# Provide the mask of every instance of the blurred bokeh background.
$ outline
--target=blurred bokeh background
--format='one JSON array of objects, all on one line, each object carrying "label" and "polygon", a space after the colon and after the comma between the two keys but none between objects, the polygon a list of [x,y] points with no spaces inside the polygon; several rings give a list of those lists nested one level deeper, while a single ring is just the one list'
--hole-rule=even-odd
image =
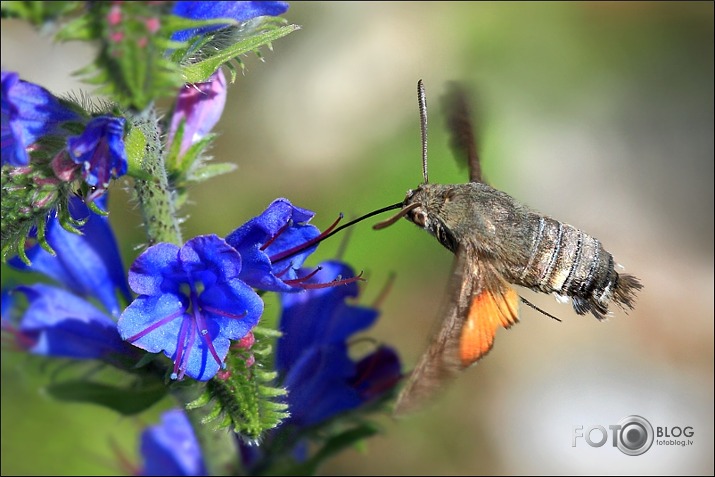
[{"label": "blurred bokeh background", "polygon": [[[229,89],[229,103],[217,130],[221,133],[213,152],[222,161],[235,161],[238,171],[194,188],[184,236],[208,233],[226,234],[281,196],[318,213],[313,222],[323,229],[341,212],[352,217],[398,201],[421,180],[416,81],[422,78],[426,84],[430,122],[430,180],[445,183],[465,182],[467,173],[452,159],[439,102],[446,81],[458,79],[471,86],[478,101],[481,157],[488,182],[532,207],[598,237],[619,262],[645,284],[634,311],[627,316],[619,310],[605,324],[577,314],[552,298],[520,290],[530,301],[563,319],[561,324],[522,306],[520,325],[498,333],[494,349],[420,413],[398,421],[386,416],[378,418],[384,432],[359,449],[348,451],[322,468],[323,475],[398,474],[713,474],[713,4],[709,2],[483,3],[295,2],[285,16],[303,28],[264,51],[265,61],[247,57],[245,74]],[[136,462],[138,432],[158,415],[158,410],[136,419],[125,419],[95,406],[54,402],[38,391],[50,374],[23,356],[2,351],[2,474],[117,474],[119,454]],[[368,335],[398,348],[407,367],[411,367],[428,342],[453,259],[432,237],[405,221],[377,233],[369,228],[377,219],[354,227],[343,258],[369,277],[362,299],[370,304],[393,271],[397,279],[382,307],[382,318]],[[57,45],[18,22],[2,21],[2,66],[59,94],[84,88],[70,73],[89,63],[93,51],[85,45]],[[572,447],[573,426],[611,425],[635,413],[658,427],[693,426],[692,447],[655,445],[642,456],[628,457],[609,444],[593,449],[581,439]],[[113,188],[111,215],[129,265],[143,239],[138,211],[126,206],[125,181]],[[310,264],[335,256],[341,241],[337,238],[322,245]]]}]

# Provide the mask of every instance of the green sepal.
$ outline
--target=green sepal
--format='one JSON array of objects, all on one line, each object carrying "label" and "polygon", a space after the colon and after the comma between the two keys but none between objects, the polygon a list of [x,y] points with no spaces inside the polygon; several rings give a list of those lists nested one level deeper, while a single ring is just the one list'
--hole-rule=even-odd
[{"label": "green sepal", "polygon": [[[98,92],[113,98],[122,108],[141,110],[147,107],[151,101],[171,96],[182,82],[178,66],[164,54],[174,43],[169,40],[173,32],[166,27],[166,22],[158,20],[162,16],[163,7],[149,2],[92,2],[87,8],[85,14],[71,22],[57,34],[56,38],[61,41],[72,40],[100,40],[100,49],[94,63],[75,73],[83,76],[87,83],[99,86]],[[121,10],[121,18],[118,24],[114,25],[106,21],[111,9],[118,6]],[[150,31],[148,25],[149,19],[156,19],[159,31]]]},{"label": "green sepal", "polygon": [[33,159],[29,167],[18,168],[7,166],[3,167],[1,176],[0,225],[1,252],[3,261],[7,260],[11,254],[16,254],[26,263],[30,264],[25,249],[27,238],[33,226],[37,231],[35,240],[48,252],[54,253],[45,238],[45,222],[50,214],[55,214],[64,228],[75,233],[81,233],[77,228],[84,222],[72,219],[67,203],[73,194],[73,183],[58,181],[48,162],[38,161]]},{"label": "green sepal", "polygon": [[[187,405],[187,409],[195,409],[202,406],[214,406],[202,421],[205,424],[212,423],[215,429],[230,428],[246,441],[252,443],[259,442],[265,432],[276,427],[289,417],[288,406],[283,400],[287,394],[286,390],[273,384],[278,373],[262,369],[272,357],[268,340],[261,337],[262,328],[255,327],[254,332],[256,339],[251,350],[232,348],[226,360],[228,376],[223,378],[215,377],[206,383],[206,389],[202,395]],[[250,367],[247,362],[252,354],[256,361]],[[270,331],[262,336],[270,335]],[[258,349],[262,353],[255,353]]]},{"label": "green sepal", "polygon": [[110,212],[102,210],[98,205],[97,205],[95,201],[92,201],[86,204],[89,209],[94,213],[98,215],[104,217],[108,217]]},{"label": "green sepal", "polygon": [[187,198],[187,191],[189,184],[201,182],[216,176],[232,172],[238,167],[234,163],[206,164],[212,158],[205,153],[215,138],[216,134],[208,134],[193,144],[182,154],[180,149],[185,129],[185,120],[181,120],[173,136],[166,160],[169,180],[177,195],[177,208],[181,207]]},{"label": "green sepal", "polygon": [[[46,235],[47,221],[41,220],[36,224],[37,232],[38,242],[42,248],[53,256],[57,255],[46,239]],[[27,260],[28,261],[27,265],[30,265],[29,259],[23,252],[23,261]]]},{"label": "green sepal", "polygon": [[273,41],[287,35],[301,28],[297,25],[292,24],[270,29],[250,36],[234,43],[225,48],[217,50],[214,54],[198,62],[182,66],[182,74],[186,83],[196,83],[206,81],[221,65],[230,63],[232,60],[236,60],[240,55],[256,50],[262,46],[269,45]]},{"label": "green sepal", "polygon": [[83,380],[71,380],[49,385],[45,389],[50,396],[61,401],[92,403],[106,407],[126,416],[137,414],[147,409],[163,398],[169,390],[162,381],[153,379],[148,381],[138,380],[126,387],[112,385]]}]

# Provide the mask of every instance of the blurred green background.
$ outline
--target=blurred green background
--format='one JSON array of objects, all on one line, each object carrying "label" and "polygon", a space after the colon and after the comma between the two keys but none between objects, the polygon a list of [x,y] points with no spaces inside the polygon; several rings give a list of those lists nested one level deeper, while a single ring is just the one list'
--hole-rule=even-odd
[{"label": "blurred green background", "polygon": [[[226,234],[281,196],[318,213],[313,222],[323,229],[341,212],[351,217],[398,201],[422,180],[415,84],[420,77],[426,84],[430,122],[430,180],[444,183],[465,182],[467,173],[452,159],[439,102],[446,81],[458,79],[474,88],[480,114],[480,150],[488,182],[532,207],[597,236],[618,261],[645,283],[636,308],[629,316],[618,310],[605,324],[577,314],[552,298],[521,290],[526,298],[564,320],[560,324],[522,306],[520,325],[498,333],[494,350],[423,411],[400,421],[381,416],[383,434],[329,462],[321,471],[324,475],[397,474],[713,474],[713,2],[480,3],[294,2],[285,17],[303,28],[264,51],[265,62],[246,58],[246,71],[229,90],[229,103],[217,129],[221,134],[212,153],[222,161],[235,161],[239,171],[196,187],[186,212],[185,237],[206,233]],[[1,474],[113,474],[125,472],[119,454],[136,463],[137,436],[144,425],[155,423],[159,410],[128,420],[94,406],[54,402],[38,391],[52,373],[25,356],[2,351]],[[354,227],[343,258],[370,277],[361,301],[371,304],[392,271],[398,277],[382,308],[382,319],[368,335],[397,347],[409,368],[428,343],[453,257],[432,238],[404,220],[379,233],[369,228],[376,220]],[[54,45],[22,24],[2,21],[2,66],[61,94],[83,87],[69,74],[89,62],[93,51],[86,45]],[[628,457],[609,444],[593,449],[582,440],[572,447],[573,426],[612,425],[631,414],[642,415],[656,427],[693,426],[692,447],[655,445],[642,456]],[[113,188],[111,214],[128,266],[143,238],[137,209],[127,205],[126,181]],[[336,255],[340,238],[322,245],[310,264]]]}]

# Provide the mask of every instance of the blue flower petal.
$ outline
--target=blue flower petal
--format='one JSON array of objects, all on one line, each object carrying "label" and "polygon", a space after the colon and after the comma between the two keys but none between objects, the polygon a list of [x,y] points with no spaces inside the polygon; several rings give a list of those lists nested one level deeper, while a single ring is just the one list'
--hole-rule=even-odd
[{"label": "blue flower petal", "polygon": [[106,116],[99,116],[89,121],[81,135],[69,137],[67,141],[69,155],[74,162],[82,165],[83,178],[89,185],[102,190],[108,186],[111,179],[115,179],[127,173],[128,163],[124,143],[124,127],[126,120],[120,117]]},{"label": "blue flower petal", "polygon": [[[356,297],[359,291],[357,283],[353,282],[345,285],[315,289],[300,293],[281,294],[283,309],[280,326],[285,338],[280,340],[276,353],[276,366],[279,371],[291,368],[304,351],[306,346],[317,346],[345,342],[349,336],[371,326],[377,318],[378,314],[376,310],[346,303],[347,299]],[[322,270],[312,277],[308,282],[322,283],[331,281],[339,277],[346,278],[353,277],[354,273],[351,268],[341,262],[329,261],[321,264]]]},{"label": "blue flower petal", "polygon": [[[358,283],[350,282],[344,285],[311,289],[298,293],[281,293],[283,309],[280,321],[281,336],[276,345],[276,368],[283,378],[282,384],[289,390],[288,402],[291,413],[290,423],[297,427],[314,426],[337,415],[380,397],[391,390],[401,377],[399,358],[390,348],[382,347],[356,362],[351,359],[348,350],[348,339],[356,333],[365,329],[374,323],[378,315],[376,310],[348,303],[358,295]],[[342,262],[331,261],[322,263],[320,272],[310,277],[306,282],[326,283],[339,278],[349,278],[354,276],[353,270]]]},{"label": "blue flower petal", "polygon": [[58,99],[45,89],[35,84],[20,80],[17,73],[2,71],[1,125],[2,163],[14,166],[23,166],[29,164],[29,157],[26,149],[43,136],[57,133],[62,122],[80,119],[79,115],[61,104]]},{"label": "blue flower petal", "polygon": [[360,394],[362,401],[369,401],[383,395],[394,387],[402,377],[400,360],[396,352],[392,348],[385,346],[381,346],[372,353],[364,357],[356,364],[355,373],[351,380],[351,386]]},{"label": "blue flower petal", "polygon": [[302,427],[312,426],[330,418],[339,413],[359,406],[363,401],[357,391],[347,383],[354,374],[355,364],[349,359],[345,343],[314,347],[308,347],[291,368],[283,382],[288,391],[288,401],[291,414],[290,423]]},{"label": "blue flower petal", "polygon": [[128,281],[129,285],[134,292],[140,295],[155,295],[163,293],[178,293],[181,279],[185,276],[178,258],[180,248],[176,245],[167,243],[159,243],[144,251],[134,262],[129,269]]},{"label": "blue flower petal", "polygon": [[179,257],[185,271],[200,280],[206,288],[214,284],[219,277],[228,280],[239,277],[241,269],[241,256],[222,239],[214,235],[197,236],[188,242],[181,249]]},{"label": "blue flower petal", "polygon": [[[172,13],[181,17],[199,20],[230,18],[238,22],[243,22],[261,16],[277,16],[286,12],[290,6],[287,2],[273,1],[217,1],[213,2],[199,1],[177,1]],[[197,35],[222,28],[227,25],[216,25],[193,29],[183,30],[175,33],[171,38],[175,41],[186,41]]]},{"label": "blue flower petal", "polygon": [[202,381],[208,380],[218,372],[228,352],[230,341],[242,339],[257,323],[263,310],[263,302],[253,290],[238,278],[241,268],[241,256],[222,239],[214,235],[194,237],[181,247],[169,244],[157,244],[146,250],[130,268],[129,283],[133,290],[140,294],[121,315],[118,326],[122,338],[150,352],[163,352],[174,361],[174,377],[178,378],[185,374]]},{"label": "blue flower petal", "polygon": [[68,292],[53,286],[44,284],[36,284],[25,286],[20,286],[16,290],[26,295],[29,305],[22,318],[19,329],[26,335],[34,337],[35,342],[28,350],[33,353],[50,356],[80,359],[100,359],[109,358],[113,355],[131,355],[131,348],[121,340],[114,322],[99,310],[86,301]]},{"label": "blue flower petal", "polygon": [[165,352],[169,357],[176,353],[177,339],[187,305],[181,296],[169,293],[153,296],[140,295],[126,308],[120,317],[117,326],[122,339],[127,340],[140,335],[157,322],[166,317],[175,317],[162,323],[160,327],[132,340],[131,344],[152,353]]},{"label": "blue flower petal", "polygon": [[169,410],[162,415],[160,424],[148,427],[141,435],[141,452],[144,462],[143,470],[140,475],[151,476],[193,476],[208,475],[199,444],[187,417],[183,410]]},{"label": "blue flower petal", "polygon": [[62,227],[57,218],[48,218],[46,230],[46,239],[57,255],[51,255],[37,243],[25,252],[32,263],[29,266],[16,257],[8,261],[16,269],[42,273],[81,296],[87,298],[96,297],[113,316],[119,316],[121,306],[117,297],[118,292],[127,303],[131,299],[118,246],[107,217],[101,216],[90,211],[79,197],[72,197],[69,204],[71,215],[78,220],[86,219],[86,223],[80,228],[84,235],[68,232]]},{"label": "blue flower petal", "polygon": [[243,260],[241,279],[253,287],[268,291],[296,291],[301,289],[288,285],[283,281],[297,278],[295,270],[302,266],[307,257],[316,249],[317,245],[308,248],[284,260],[273,263],[271,257],[275,257],[284,252],[309,241],[320,235],[318,228],[307,223],[315,214],[311,211],[294,206],[287,199],[279,198],[272,202],[262,214],[250,220],[227,236],[226,241],[240,253]]}]

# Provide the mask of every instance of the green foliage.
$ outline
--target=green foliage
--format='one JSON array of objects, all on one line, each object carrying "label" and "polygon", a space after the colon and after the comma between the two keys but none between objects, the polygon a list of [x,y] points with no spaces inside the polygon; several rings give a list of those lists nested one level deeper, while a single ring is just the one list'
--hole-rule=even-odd
[{"label": "green foliage", "polygon": [[75,12],[80,10],[86,2],[76,1],[1,1],[2,18],[16,18],[25,20],[35,25],[40,26],[61,16]]},{"label": "green foliage", "polygon": [[372,424],[366,421],[339,433],[332,435],[326,439],[322,446],[312,457],[301,463],[286,469],[285,475],[315,475],[321,465],[332,457],[349,448],[358,445],[366,439],[378,433],[379,429]]},{"label": "green foliage", "polygon": [[182,84],[177,64],[169,59],[165,54],[167,50],[173,47],[169,39],[172,32],[167,30],[166,24],[159,24],[157,7],[145,2],[125,2],[121,4],[121,14],[117,23],[107,20],[115,4],[108,2],[92,2],[84,15],[77,18],[62,29],[56,37],[60,40],[78,40],[101,39],[100,49],[94,63],[86,67],[79,72],[88,83],[101,86],[97,92],[111,96],[121,107],[142,110],[151,102],[171,94]]},{"label": "green foliage", "polygon": [[72,192],[70,183],[60,182],[55,176],[50,166],[36,163],[31,167],[16,168],[7,166],[2,168],[1,176],[0,225],[0,237],[2,260],[5,261],[10,256],[17,254],[25,263],[29,263],[25,250],[29,234],[32,228],[36,228],[36,239],[46,251],[54,253],[45,236],[46,219],[50,213],[56,213],[63,227],[70,232],[80,233],[77,228],[83,223],[71,217],[67,205]]},{"label": "green foliage", "polygon": [[206,163],[213,158],[205,153],[214,141],[216,134],[208,134],[194,143],[182,154],[180,150],[185,129],[185,121],[181,121],[177,129],[166,157],[166,165],[169,181],[176,194],[177,208],[185,203],[189,186],[193,183],[201,182],[216,176],[234,171],[237,167],[235,163],[226,163],[210,164]]},{"label": "green foliage", "polygon": [[[224,379],[216,377],[209,381],[203,394],[197,399],[187,405],[187,409],[194,409],[198,407],[212,405],[212,410],[203,423],[214,423],[216,429],[229,428],[249,442],[259,442],[265,432],[276,427],[289,416],[287,405],[281,400],[287,394],[287,390],[273,385],[278,374],[274,371],[268,371],[272,357],[270,343],[280,332],[258,326],[253,330],[256,341],[250,350],[232,348],[226,360],[230,374]],[[252,357],[256,360],[251,365]]]},{"label": "green foliage", "polygon": [[[248,27],[256,28],[253,22],[246,22],[239,28],[219,31],[214,37],[216,41],[206,43],[196,52],[200,60],[183,65],[182,72],[186,83],[195,83],[204,81],[216,70],[223,65],[235,61],[241,66],[240,56],[252,51],[259,55],[259,48],[267,44],[270,48],[271,42],[299,29],[298,25],[291,25],[277,26],[276,19],[263,19],[256,30]],[[235,78],[235,69],[231,69],[232,73],[232,82]],[[216,46],[225,43],[223,47]]]},{"label": "green foliage", "polygon": [[168,388],[160,379],[143,379],[137,379],[128,386],[124,386],[94,382],[84,379],[70,380],[51,384],[45,388],[49,395],[61,401],[91,403],[101,405],[113,410],[125,416],[137,414],[149,408],[167,395]]}]

